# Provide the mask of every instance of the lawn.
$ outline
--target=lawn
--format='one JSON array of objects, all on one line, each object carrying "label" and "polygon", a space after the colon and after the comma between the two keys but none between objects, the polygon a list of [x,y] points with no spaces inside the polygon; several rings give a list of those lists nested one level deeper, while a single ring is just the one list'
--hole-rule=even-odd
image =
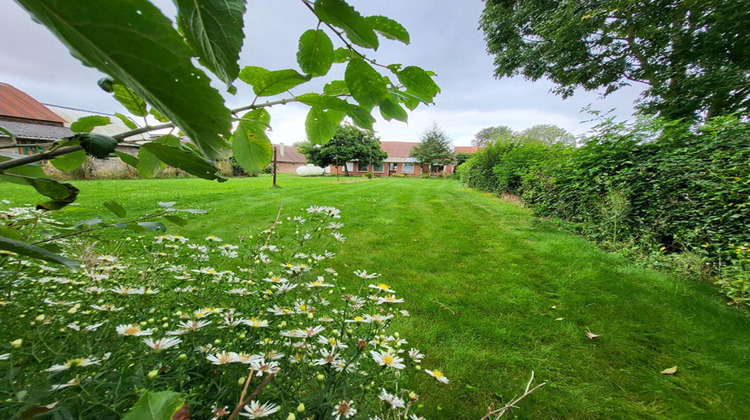
[{"label": "lawn", "polygon": [[[303,178],[280,176],[281,188],[271,189],[269,176],[218,183],[192,179],[99,181],[75,182],[81,189],[79,205],[64,209],[65,217],[86,218],[106,212],[101,202],[115,198],[133,214],[154,209],[157,201],[174,201],[211,212],[186,228],[170,227],[170,232],[187,236],[218,235],[229,239],[256,231],[271,223],[279,207],[296,210],[313,204],[340,207],[347,239],[333,265],[341,273],[360,268],[381,273],[383,279],[405,299],[412,316],[398,322],[404,338],[427,354],[425,365],[441,367],[451,381],[447,387],[422,374],[411,384],[420,390],[427,418],[476,419],[521,392],[531,372],[548,384],[522,402],[514,414],[520,418],[748,418],[750,411],[750,315],[725,305],[713,285],[642,269],[620,256],[602,252],[589,242],[532,216],[527,209],[463,187],[453,180],[413,179]],[[2,184],[2,197],[17,203],[34,203],[40,196],[14,185]],[[678,366],[675,375],[661,375],[662,369]],[[586,336],[587,330],[600,336],[591,340]]]}]

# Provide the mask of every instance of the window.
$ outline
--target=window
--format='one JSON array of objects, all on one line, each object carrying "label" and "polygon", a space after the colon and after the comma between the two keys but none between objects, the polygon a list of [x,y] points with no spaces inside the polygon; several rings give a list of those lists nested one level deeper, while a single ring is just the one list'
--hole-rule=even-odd
[{"label": "window", "polygon": [[354,170],[354,162],[346,162],[346,171],[351,172],[355,171]]},{"label": "window", "polygon": [[378,165],[373,164],[373,172],[384,172],[384,166],[382,162]]},{"label": "window", "polygon": [[414,164],[412,163],[403,163],[401,173],[408,174],[413,174],[414,172]]},{"label": "window", "polygon": [[368,172],[369,170],[369,162],[367,162],[359,161],[357,167],[358,167],[357,171],[360,172]]}]

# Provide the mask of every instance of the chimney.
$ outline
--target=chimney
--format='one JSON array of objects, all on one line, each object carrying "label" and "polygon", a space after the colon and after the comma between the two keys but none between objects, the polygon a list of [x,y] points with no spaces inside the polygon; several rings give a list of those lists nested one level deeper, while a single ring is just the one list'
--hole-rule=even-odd
[{"label": "chimney", "polygon": [[280,143],[279,152],[281,156],[285,156],[284,145],[283,143]]}]

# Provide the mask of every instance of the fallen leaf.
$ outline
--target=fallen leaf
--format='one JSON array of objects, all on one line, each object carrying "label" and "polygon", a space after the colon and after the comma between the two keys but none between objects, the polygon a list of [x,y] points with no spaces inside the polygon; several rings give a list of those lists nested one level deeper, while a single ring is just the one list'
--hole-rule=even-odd
[{"label": "fallen leaf", "polygon": [[555,306],[551,306],[551,310],[552,308],[553,310],[558,308]]},{"label": "fallen leaf", "polygon": [[593,339],[599,337],[599,335],[592,333],[588,328],[586,331],[586,335],[589,339]]},{"label": "fallen leaf", "polygon": [[565,319],[561,317],[562,318],[556,318],[555,321],[561,321]]},{"label": "fallen leaf", "polygon": [[676,367],[678,366],[674,366],[672,367],[661,371],[661,374],[666,375],[672,375],[676,373],[678,368]]}]

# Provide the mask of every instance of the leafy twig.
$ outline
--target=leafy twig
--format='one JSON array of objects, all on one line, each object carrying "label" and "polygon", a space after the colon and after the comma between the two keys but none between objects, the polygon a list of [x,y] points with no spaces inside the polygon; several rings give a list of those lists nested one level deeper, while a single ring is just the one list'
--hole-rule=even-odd
[{"label": "leafy twig", "polygon": [[483,417],[479,420],[487,420],[493,418],[496,420],[503,416],[504,414],[514,408],[519,408],[515,405],[539,388],[547,384],[545,382],[540,384],[531,389],[531,385],[534,379],[534,372],[532,371],[531,377],[529,381],[523,394],[519,397],[515,398],[510,402],[504,406],[498,409],[494,409],[490,408],[488,413]]},{"label": "leafy twig", "polygon": [[241,401],[235,408],[227,420],[234,420],[239,414],[243,407],[250,403],[275,377],[275,373],[271,373],[265,377],[258,387],[244,400]]}]

